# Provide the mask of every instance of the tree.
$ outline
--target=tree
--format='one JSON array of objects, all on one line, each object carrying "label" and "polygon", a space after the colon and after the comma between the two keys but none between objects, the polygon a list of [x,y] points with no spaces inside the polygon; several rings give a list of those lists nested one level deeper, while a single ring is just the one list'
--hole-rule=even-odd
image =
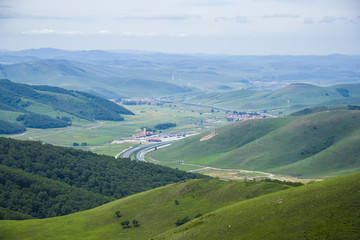
[{"label": "tree", "polygon": [[134,226],[135,227],[139,227],[140,225],[138,220],[134,219],[132,222]]},{"label": "tree", "polygon": [[131,228],[130,224],[129,226],[130,222],[131,221],[127,220],[122,222],[121,221],[121,225],[122,225],[124,229],[127,228]]},{"label": "tree", "polygon": [[184,224],[190,221],[191,220],[189,216],[187,216],[181,219],[179,219],[175,222],[176,226],[179,226]]},{"label": "tree", "polygon": [[118,218],[122,216],[119,210],[115,211],[115,216]]}]

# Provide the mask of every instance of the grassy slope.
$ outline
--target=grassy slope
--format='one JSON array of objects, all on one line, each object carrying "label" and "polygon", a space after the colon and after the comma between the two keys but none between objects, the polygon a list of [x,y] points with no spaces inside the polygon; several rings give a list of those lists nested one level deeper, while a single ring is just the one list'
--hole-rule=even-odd
[{"label": "grassy slope", "polygon": [[183,160],[188,163],[202,164],[217,167],[267,171],[301,177],[321,177],[334,176],[356,171],[360,169],[360,151],[358,147],[360,143],[360,111],[332,111],[330,112],[322,112],[299,117],[268,119],[242,122],[217,129],[219,134],[209,140],[200,142],[199,139],[206,135],[207,133],[189,138],[162,149],[150,153],[151,157],[168,163]]},{"label": "grassy slope", "polygon": [[[197,102],[240,110],[257,110],[285,108],[290,107],[296,109],[323,103],[330,103],[346,102],[346,104],[356,102],[357,98],[360,94],[360,84],[347,84],[328,87],[322,87],[306,84],[292,84],[290,85],[272,92],[265,92],[246,90],[240,90],[224,93],[212,93],[198,96],[190,100],[192,102]],[[344,97],[335,89],[340,88],[349,90],[349,97]]]},{"label": "grassy slope", "polygon": [[359,191],[360,183],[360,173],[349,175],[275,193],[237,203],[213,212],[184,225],[174,229],[153,239],[270,239],[360,239],[360,214],[359,207],[360,195]]},{"label": "grassy slope", "polygon": [[[177,183],[130,196],[110,203],[91,210],[60,217],[37,220],[11,221],[0,221],[0,235],[5,239],[108,239],[147,239],[169,230],[175,227],[175,221],[189,215],[192,219],[199,213],[205,214],[212,211],[240,201],[270,193],[290,188],[289,186],[263,182],[259,183],[230,181],[226,182],[218,180],[192,180],[190,181]],[[125,220],[131,220],[136,219],[142,224],[139,228],[122,229],[120,223]],[[116,218],[113,213],[119,209],[122,214],[122,218]],[[175,204],[174,200],[178,200],[179,204]]]}]

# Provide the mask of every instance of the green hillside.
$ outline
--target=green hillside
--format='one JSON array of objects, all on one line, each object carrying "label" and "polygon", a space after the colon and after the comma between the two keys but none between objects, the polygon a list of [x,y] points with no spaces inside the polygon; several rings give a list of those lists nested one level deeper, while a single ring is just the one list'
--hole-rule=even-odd
[{"label": "green hillside", "polygon": [[[104,205],[97,208],[65,216],[38,220],[8,221],[0,221],[0,234],[3,239],[94,239],[148,239],[176,227],[177,220],[182,219],[187,216],[192,219],[201,214],[206,214],[217,209],[251,198],[257,197],[274,192],[291,188],[287,185],[269,182],[247,182],[231,181],[227,182],[219,180],[190,180],[176,183],[127,197]],[[139,221],[140,227],[133,227],[132,223],[130,228],[123,229],[121,222],[128,220],[132,222],[134,219]],[[121,217],[115,217],[115,211],[120,211]]]},{"label": "green hillside", "polygon": [[[102,98],[84,92],[72,91],[61,88],[48,86],[34,86],[16,83],[3,79],[0,82],[0,110],[3,111],[17,113],[19,118],[16,118],[17,122],[23,122],[23,126],[35,128],[42,128],[65,127],[71,123],[71,117],[85,119],[90,121],[101,120],[121,121],[125,119],[119,114],[132,115],[133,113],[125,108],[117,104]],[[8,118],[3,120],[11,122],[12,119]],[[2,128],[5,132],[7,128]],[[52,118],[55,115],[57,119]],[[8,132],[13,134],[13,131]],[[26,114],[21,116],[21,114]]]},{"label": "green hillside", "polygon": [[71,186],[67,184],[34,174],[27,173],[22,170],[13,169],[3,165],[0,165],[0,206],[1,208],[16,212],[19,214],[24,214],[38,218],[53,217],[63,215],[93,208],[116,199],[113,197],[108,197],[83,189]]},{"label": "green hillside", "polygon": [[173,229],[152,239],[206,239],[210,240],[214,239],[335,239],[360,239],[360,216],[359,205],[360,195],[359,191],[360,183],[360,173],[350,175],[328,180],[321,182],[287,190],[240,202],[207,214],[184,225]]},{"label": "green hillside", "polygon": [[302,178],[323,178],[341,175],[360,170],[360,123],[360,111],[346,110],[336,110],[316,113],[297,117],[279,118],[244,121],[216,129],[217,135],[205,141],[199,140],[210,133],[208,132],[182,140],[166,148],[151,152],[149,156],[160,161],[166,165],[175,167],[175,161],[183,160],[187,163],[204,165],[214,167],[263,171]]},{"label": "green hillside", "polygon": [[148,163],[132,161],[128,159],[116,159],[112,157],[74,149],[54,146],[33,141],[22,141],[5,138],[0,138],[0,207],[39,218],[63,215],[95,207],[115,199],[125,197],[133,194],[187,179],[202,178],[210,178],[207,176],[199,175]]},{"label": "green hillside", "polygon": [[[280,183],[268,182],[251,182],[208,180],[191,180],[176,183],[123,198],[93,209],[55,218],[14,221],[0,220],[0,234],[3,239],[152,239],[324,239],[358,239],[360,235],[359,189],[360,185],[360,173],[356,173],[294,188]],[[178,226],[179,221],[185,219],[185,224]],[[129,227],[123,227],[126,221],[130,222]],[[133,220],[139,223],[135,226]]]},{"label": "green hillside", "polygon": [[211,93],[198,96],[189,100],[191,102],[195,103],[199,102],[205,104],[223,107],[238,110],[247,110],[254,111],[271,110],[292,111],[311,106],[329,104],[329,106],[342,104],[359,104],[360,90],[360,84],[345,84],[326,87],[321,87],[308,84],[297,83],[295,84],[291,84],[283,88],[270,92],[266,92],[251,90],[240,90],[222,93]]}]

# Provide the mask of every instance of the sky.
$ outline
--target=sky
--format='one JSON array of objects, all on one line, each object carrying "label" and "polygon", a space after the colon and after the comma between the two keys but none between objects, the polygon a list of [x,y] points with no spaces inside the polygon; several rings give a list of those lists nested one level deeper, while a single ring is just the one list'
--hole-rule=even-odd
[{"label": "sky", "polygon": [[155,51],[169,53],[195,53],[245,55],[314,55],[341,54],[360,54],[360,0],[170,0],[33,0],[0,0],[0,50],[19,50],[35,48],[56,48],[68,50],[89,50],[93,49]]}]

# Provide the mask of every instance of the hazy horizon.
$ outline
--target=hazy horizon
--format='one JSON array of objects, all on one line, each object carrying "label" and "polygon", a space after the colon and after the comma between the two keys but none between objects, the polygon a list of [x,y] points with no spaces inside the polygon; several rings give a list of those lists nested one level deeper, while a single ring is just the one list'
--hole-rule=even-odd
[{"label": "hazy horizon", "polygon": [[356,55],[360,54],[360,2],[356,0],[339,1],[335,0],[242,0],[238,1],[232,0],[221,1],[217,0],[196,0],[192,1],[180,0],[169,1],[159,0],[139,0],[125,1],[105,0],[100,2],[80,0],[76,1],[65,0],[60,2],[56,1],[34,0],[23,1],[19,0],[1,0],[0,5],[0,25],[1,29],[0,40],[1,48],[5,50],[18,50],[48,48],[71,50],[142,51],[181,54],[214,54],[237,55],[324,55],[337,54]]}]

